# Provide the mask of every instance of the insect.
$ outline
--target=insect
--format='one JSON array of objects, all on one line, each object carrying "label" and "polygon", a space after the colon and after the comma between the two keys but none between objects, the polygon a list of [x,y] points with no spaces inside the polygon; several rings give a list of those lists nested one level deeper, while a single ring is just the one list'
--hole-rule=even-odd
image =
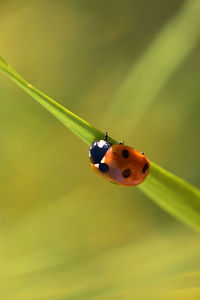
[{"label": "insect", "polygon": [[149,160],[145,157],[143,152],[139,152],[131,147],[127,146],[122,143],[112,145],[108,140],[107,132],[104,140],[95,140],[92,144],[89,150],[89,155],[91,166],[95,172],[102,176],[106,179],[113,183],[120,185],[127,186],[134,186],[139,184],[144,181],[147,176],[149,172],[150,164]]}]

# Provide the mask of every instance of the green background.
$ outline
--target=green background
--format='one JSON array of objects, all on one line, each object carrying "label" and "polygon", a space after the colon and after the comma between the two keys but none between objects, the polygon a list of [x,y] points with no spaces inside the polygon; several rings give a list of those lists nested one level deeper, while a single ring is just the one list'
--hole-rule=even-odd
[{"label": "green background", "polygon": [[[159,208],[136,188],[124,188],[113,185],[94,174],[89,164],[87,147],[61,124],[4,76],[0,74],[0,273],[0,295],[4,300],[55,299],[151,299],[198,300],[200,296],[200,239],[198,234],[181,224]],[[195,1],[122,1],[73,0],[65,1],[7,1],[0,1],[0,54],[32,84],[101,130],[106,131],[114,138],[142,151],[153,161],[199,187],[199,159],[200,141],[199,137],[200,59],[200,25],[195,34],[188,33],[187,22],[183,22],[182,12],[187,14],[187,4]],[[167,40],[168,35],[176,31],[177,21],[186,40],[180,49],[176,45],[177,37]],[[133,89],[129,95],[122,88],[130,77],[134,79]],[[161,48],[170,49],[163,56]],[[179,60],[171,53],[177,53]],[[150,89],[154,85],[156,92]]]}]

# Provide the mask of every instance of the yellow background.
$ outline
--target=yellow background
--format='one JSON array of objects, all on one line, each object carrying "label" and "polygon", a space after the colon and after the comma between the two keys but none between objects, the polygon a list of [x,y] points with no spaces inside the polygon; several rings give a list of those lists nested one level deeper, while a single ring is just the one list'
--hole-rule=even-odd
[{"label": "yellow background", "polygon": [[[90,167],[87,146],[70,132],[32,99],[0,73],[0,297],[4,300],[22,300],[107,299],[200,300],[200,240],[199,235],[164,212],[136,188],[117,187],[97,176]],[[200,61],[200,27],[192,23],[192,12],[189,21],[183,18],[195,1],[177,1],[85,0],[48,1],[0,0],[0,54],[23,76],[32,84],[101,130],[106,131],[114,138],[144,152],[148,158],[193,184],[199,187],[199,159],[200,141],[199,137]],[[126,94],[126,83],[133,78],[133,87],[130,94]],[[176,28],[183,37],[183,45],[177,43]],[[187,22],[196,28],[194,34]]]}]

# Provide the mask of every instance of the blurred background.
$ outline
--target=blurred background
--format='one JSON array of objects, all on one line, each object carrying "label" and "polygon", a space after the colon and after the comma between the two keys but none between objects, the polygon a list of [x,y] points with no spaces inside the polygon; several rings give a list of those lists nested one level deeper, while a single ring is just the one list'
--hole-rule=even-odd
[{"label": "blurred background", "polygon": [[[0,271],[0,294],[2,299],[28,300],[45,299],[55,300],[74,299],[134,299],[171,300],[200,299],[200,235],[174,219],[135,188],[118,187],[97,176],[89,166],[88,147],[6,77],[0,73]],[[117,1],[71,0],[54,1],[50,0],[0,0],[0,55],[32,84],[101,130],[109,132],[110,136],[142,151],[154,162],[199,187],[199,161],[200,141],[199,134],[200,84],[200,2],[196,0],[170,0],[166,1],[122,0]]]}]

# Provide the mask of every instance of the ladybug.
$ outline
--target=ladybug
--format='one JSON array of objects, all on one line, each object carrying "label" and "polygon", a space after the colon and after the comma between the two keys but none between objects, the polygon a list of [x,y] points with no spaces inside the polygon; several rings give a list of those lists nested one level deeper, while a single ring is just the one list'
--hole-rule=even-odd
[{"label": "ladybug", "polygon": [[127,146],[122,143],[112,145],[108,140],[107,132],[104,140],[95,140],[92,144],[89,150],[89,155],[91,166],[95,172],[102,176],[106,179],[113,183],[120,185],[127,186],[134,186],[139,184],[144,181],[147,176],[149,172],[150,164],[149,160],[145,157],[143,152],[139,152],[131,147]]}]

